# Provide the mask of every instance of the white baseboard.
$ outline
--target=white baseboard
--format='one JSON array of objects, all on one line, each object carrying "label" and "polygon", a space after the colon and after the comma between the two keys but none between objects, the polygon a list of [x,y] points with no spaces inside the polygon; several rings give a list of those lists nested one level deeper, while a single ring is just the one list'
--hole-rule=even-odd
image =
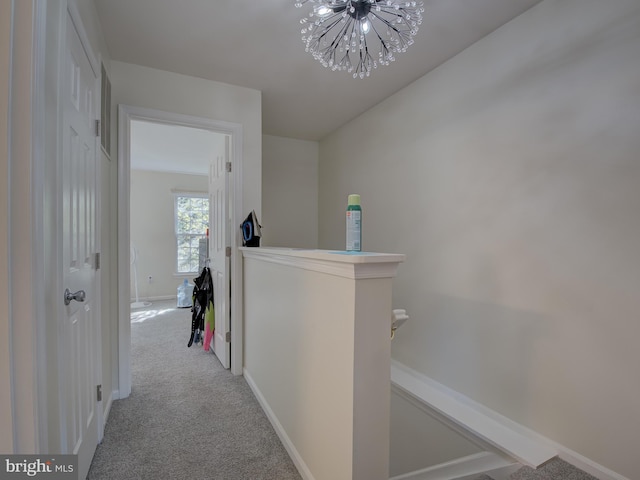
[{"label": "white baseboard", "polygon": [[111,408],[117,391],[112,391],[109,395],[106,401],[106,404],[103,415],[103,424],[106,425],[110,411]]},{"label": "white baseboard", "polygon": [[316,480],[311,472],[288,436],[286,432],[249,373],[245,368],[243,371],[243,375],[252,391],[272,425],[303,479],[306,480]]},{"label": "white baseboard", "polygon": [[494,480],[499,480],[508,479],[508,476],[522,466],[516,462],[510,461],[492,452],[481,452],[479,453],[467,456],[427,468],[401,475],[393,477],[389,480],[470,480],[483,473],[493,472],[494,476]]},{"label": "white baseboard", "polygon": [[586,472],[602,480],[630,480],[557,443],[439,383],[399,362],[392,360],[391,373],[392,384],[416,398],[453,426],[463,429],[523,464],[536,468],[557,456]]},{"label": "white baseboard", "polygon": [[549,442],[555,446],[559,452],[559,457],[569,463],[601,480],[631,480],[603,466],[598,464],[583,456],[563,446],[549,440]]},{"label": "white baseboard", "polygon": [[[177,296],[175,295],[160,295],[162,296],[146,297],[141,297],[140,296],[139,301],[149,301],[151,302],[156,301],[160,301],[176,299],[177,301]],[[131,303],[136,302],[135,298],[131,298]]]}]

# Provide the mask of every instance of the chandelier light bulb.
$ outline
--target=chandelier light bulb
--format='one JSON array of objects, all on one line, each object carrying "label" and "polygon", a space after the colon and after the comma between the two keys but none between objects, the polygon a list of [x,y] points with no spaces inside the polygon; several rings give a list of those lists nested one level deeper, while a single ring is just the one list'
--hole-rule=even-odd
[{"label": "chandelier light bulb", "polygon": [[331,9],[324,5],[319,5],[315,7],[314,8],[314,12],[316,16],[320,17],[324,17],[334,12]]},{"label": "chandelier light bulb", "polygon": [[295,6],[299,8],[308,3],[313,4],[313,8],[309,13],[309,21],[302,20],[307,26],[302,32],[302,38],[308,52],[325,67],[340,71],[348,71],[355,78],[368,77],[373,69],[379,65],[386,65],[395,60],[394,54],[405,52],[412,43],[422,21],[422,15],[424,8],[422,1],[381,0],[297,0]]}]

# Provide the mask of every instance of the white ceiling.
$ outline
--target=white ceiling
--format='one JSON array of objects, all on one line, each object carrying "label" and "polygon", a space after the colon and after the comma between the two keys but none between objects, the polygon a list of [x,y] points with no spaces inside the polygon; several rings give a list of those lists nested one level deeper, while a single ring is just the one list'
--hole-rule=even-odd
[{"label": "white ceiling", "polygon": [[306,8],[294,8],[294,0],[95,0],[108,48],[112,59],[256,89],[262,91],[263,111],[263,133],[272,135],[313,140],[321,138],[420,77],[540,1],[536,0],[424,0],[425,7],[424,20],[412,46],[391,65],[374,70],[369,78],[355,79],[346,72],[336,72],[324,68],[305,51],[301,37],[299,20],[306,15]]},{"label": "white ceiling", "polygon": [[201,129],[172,125],[168,125],[142,121],[131,121],[131,169],[138,170],[158,171],[202,175],[207,175],[210,160],[219,152],[225,152],[224,135]]}]

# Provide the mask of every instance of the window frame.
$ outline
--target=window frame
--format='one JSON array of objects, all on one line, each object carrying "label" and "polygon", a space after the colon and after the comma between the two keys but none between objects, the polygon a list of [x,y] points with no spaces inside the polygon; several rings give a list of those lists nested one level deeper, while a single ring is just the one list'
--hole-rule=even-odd
[{"label": "window frame", "polygon": [[[206,231],[210,228],[211,218],[211,207],[208,193],[204,192],[192,192],[174,191],[174,224],[175,254],[175,269],[176,275],[190,275],[195,273],[199,273],[200,267],[199,252],[197,252],[198,265],[195,270],[184,271],[180,271],[180,237],[183,236],[197,237],[198,239],[202,238],[206,238]],[[200,199],[207,201],[207,220],[205,223],[205,231],[201,234],[197,233],[181,232],[178,231],[178,217],[179,201],[181,198]],[[191,249],[189,260],[190,265],[193,260],[193,245],[189,248]]]}]

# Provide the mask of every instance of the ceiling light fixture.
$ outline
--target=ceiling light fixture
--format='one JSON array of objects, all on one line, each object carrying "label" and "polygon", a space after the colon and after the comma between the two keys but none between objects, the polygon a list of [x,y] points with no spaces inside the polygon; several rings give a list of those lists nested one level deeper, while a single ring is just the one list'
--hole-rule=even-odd
[{"label": "ceiling light fixture", "polygon": [[[297,0],[295,6],[299,8],[308,3],[315,4],[308,16],[299,22],[304,25],[301,31],[307,50],[324,66],[336,71],[347,71],[353,74],[353,78],[369,76],[372,69],[379,65],[386,65],[395,60],[394,54],[404,52],[411,45],[421,23],[424,10],[423,1],[377,0]],[[374,54],[377,46],[377,59],[369,53]]]}]

